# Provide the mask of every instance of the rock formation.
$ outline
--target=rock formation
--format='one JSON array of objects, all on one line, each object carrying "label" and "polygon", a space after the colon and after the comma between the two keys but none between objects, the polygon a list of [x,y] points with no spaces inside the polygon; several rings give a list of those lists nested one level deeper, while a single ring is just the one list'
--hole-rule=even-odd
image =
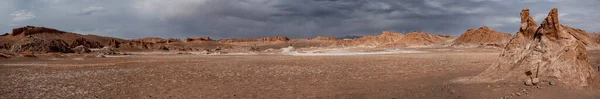
[{"label": "rock formation", "polygon": [[168,41],[162,38],[156,37],[144,37],[146,38],[142,38],[135,40],[138,41],[149,43],[165,43]]},{"label": "rock formation", "polygon": [[213,40],[209,37],[203,36],[204,37],[190,38],[186,38],[186,42],[201,41],[215,41]]},{"label": "rock formation", "polygon": [[82,45],[88,48],[100,48],[104,47],[101,43],[93,41],[88,41],[88,40],[84,38],[81,38],[73,40],[71,44],[71,48],[72,48]]},{"label": "rock formation", "polygon": [[566,31],[570,34],[574,36],[577,40],[582,42],[588,47],[599,47],[597,42],[593,39],[593,37],[589,35],[586,31],[580,29],[574,28],[572,28],[568,26],[561,25],[565,30]]},{"label": "rock formation", "polygon": [[129,48],[144,49],[150,49],[154,48],[154,43],[150,43],[134,40],[135,41],[131,41],[125,42],[119,45],[120,47],[118,48]]},{"label": "rock formation", "polygon": [[72,50],[76,53],[80,53],[78,54],[85,53],[90,53],[91,51],[89,48],[83,45],[78,45],[80,46],[74,47]]},{"label": "rock formation", "polygon": [[0,45],[0,49],[9,50],[11,47],[9,43],[5,43]]},{"label": "rock formation", "polygon": [[57,34],[68,33],[66,32],[50,28],[42,27],[28,26],[23,27],[14,29],[13,28],[12,35],[12,36],[16,36],[21,34],[25,35],[29,35],[43,33],[48,33]]},{"label": "rock formation", "polygon": [[121,44],[122,43],[116,40],[112,39],[105,45],[112,47],[110,48],[119,48]]},{"label": "rock formation", "polygon": [[512,37],[512,35],[505,33],[499,32],[491,29],[486,26],[483,26],[478,29],[470,29],[468,30],[459,37],[453,42],[452,46],[459,47],[470,47],[487,46],[504,47],[504,44],[508,43]]},{"label": "rock formation", "polygon": [[98,52],[102,55],[114,55],[119,54],[116,50],[110,47],[103,47],[105,48],[101,48]]},{"label": "rock formation", "polygon": [[167,43],[181,42],[182,42],[182,40],[177,38],[169,38],[168,40],[167,38]]},{"label": "rock formation", "polygon": [[598,43],[600,43],[600,33],[590,33],[590,35],[589,33],[590,37]]},{"label": "rock formation", "polygon": [[169,51],[169,48],[165,47],[167,46],[162,45],[156,50]]},{"label": "rock formation", "polygon": [[247,42],[286,42],[290,40],[289,38],[282,36],[271,36],[273,37],[258,38],[254,38],[240,39],[236,38],[230,39],[221,39],[217,41],[220,43],[230,43]]},{"label": "rock formation", "polygon": [[338,40],[336,38],[330,37],[326,37],[318,36],[312,39],[313,40],[322,40],[327,41]]},{"label": "rock formation", "polygon": [[568,27],[559,24],[558,19],[558,9],[555,8],[550,11],[547,18],[543,21],[539,27],[529,14],[529,9],[524,9],[521,13],[521,27],[501,53],[499,61],[480,74],[465,81],[486,82],[509,81],[517,82],[522,81],[531,82],[535,77],[543,80],[552,80],[562,82],[567,86],[579,88],[590,85],[588,81],[598,75],[596,73],[588,62],[586,49],[586,45],[571,32]]},{"label": "rock formation", "polygon": [[10,51],[16,53],[21,53],[25,51],[31,51],[35,53],[41,53],[54,52],[71,53],[73,52],[70,48],[69,44],[62,40],[58,39],[43,39],[35,37],[30,38],[24,39],[23,39],[17,43],[12,46]]}]

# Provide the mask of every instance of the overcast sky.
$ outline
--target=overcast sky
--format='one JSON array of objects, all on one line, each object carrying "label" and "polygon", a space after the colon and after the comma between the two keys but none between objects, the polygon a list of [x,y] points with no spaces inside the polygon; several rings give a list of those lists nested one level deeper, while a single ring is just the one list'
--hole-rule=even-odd
[{"label": "overcast sky", "polygon": [[174,37],[178,38],[202,36],[217,38],[279,36],[298,37],[330,36],[339,37],[349,35],[378,35],[382,30],[395,31],[404,33],[416,30],[437,34],[448,34],[457,36],[470,28],[477,28],[484,25],[503,32],[513,33],[517,31],[520,24],[519,12],[524,8],[530,8],[533,16],[539,23],[547,14],[551,8],[559,8],[560,18],[561,23],[573,27],[583,29],[589,32],[600,32],[600,12],[600,0],[0,0],[0,32],[11,32],[12,28],[29,25],[49,27],[71,32],[86,34],[92,34],[125,38],[135,38],[153,36],[169,38]]}]

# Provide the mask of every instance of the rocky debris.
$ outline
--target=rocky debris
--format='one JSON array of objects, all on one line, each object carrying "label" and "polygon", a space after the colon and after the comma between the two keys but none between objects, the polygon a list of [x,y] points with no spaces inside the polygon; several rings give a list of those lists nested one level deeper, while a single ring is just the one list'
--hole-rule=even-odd
[{"label": "rocky debris", "polygon": [[[558,8],[553,8],[546,18],[539,27],[538,27],[533,19],[529,14],[529,9],[525,9],[521,12],[522,24],[520,30],[513,37],[501,54],[499,61],[477,76],[473,77],[472,79],[478,82],[493,82],[507,80],[512,81],[520,79],[531,79],[530,76],[544,80],[545,79],[556,79],[567,86],[575,88],[581,88],[585,86],[589,86],[590,79],[594,78],[597,74],[588,62],[587,56],[586,45],[572,33],[569,33],[568,28],[559,24],[558,17]],[[524,72],[532,72],[532,75],[528,75]]]},{"label": "rocky debris", "polygon": [[28,50],[21,52],[20,56],[25,57],[33,57],[33,58],[37,57],[34,52],[30,51],[31,50]]},{"label": "rocky debris", "polygon": [[259,47],[250,47],[249,51],[256,52],[260,52],[261,50],[260,51]]},{"label": "rocky debris", "polygon": [[32,38],[27,38],[23,39],[11,47],[10,51],[16,53],[21,53],[25,51],[31,51],[35,53],[41,53],[56,52],[67,53],[71,53],[73,52],[69,46],[69,44],[64,41],[60,39],[43,39],[35,37],[30,37]]},{"label": "rocky debris", "polygon": [[281,51],[282,54],[290,54],[297,53],[296,49],[294,47],[290,46],[286,48],[282,48]]},{"label": "rocky debris", "polygon": [[326,37],[318,36],[312,39],[313,40],[322,40],[326,41],[337,40],[336,38],[330,37]]},{"label": "rocky debris", "polygon": [[11,46],[9,43],[5,43],[0,45],[0,49],[3,49],[8,50],[12,47]]},{"label": "rocky debris", "polygon": [[113,48],[119,48],[122,42],[120,42],[114,39],[111,39],[106,45]]},{"label": "rocky debris", "polygon": [[531,79],[527,79],[524,81],[525,85],[529,86],[533,86],[534,84]]},{"label": "rocky debris", "polygon": [[99,50],[97,51],[102,55],[115,55],[119,54],[116,50],[110,47],[104,47]]},{"label": "rocky debris", "polygon": [[504,44],[508,43],[512,37],[512,35],[507,33],[499,32],[491,29],[486,26],[483,26],[478,29],[470,29],[468,30],[455,40],[453,41],[455,42],[451,45],[456,47],[458,46],[462,47],[463,46],[470,47],[487,46],[504,47]]},{"label": "rocky debris", "polygon": [[12,34],[10,35],[14,36],[21,35],[19,34],[29,35],[43,33],[48,33],[57,34],[68,33],[66,32],[50,28],[42,27],[28,26],[24,26],[26,27],[16,28],[12,30]]},{"label": "rocky debris", "polygon": [[154,37],[144,37],[146,38],[141,38],[134,41],[137,41],[149,43],[167,43],[167,40],[163,39],[164,38]]},{"label": "rocky debris", "polygon": [[168,49],[167,47],[163,45],[161,46],[156,50],[169,51],[169,47]]},{"label": "rocky debris", "polygon": [[11,58],[10,55],[4,54],[5,53],[0,53],[0,58]]},{"label": "rocky debris", "polygon": [[84,38],[79,38],[74,40],[73,40],[71,44],[71,48],[72,48],[82,45],[88,48],[100,48],[104,47],[101,43],[93,41],[90,41]]},{"label": "rocky debris", "polygon": [[88,53],[92,52],[89,48],[83,45],[80,45],[72,49],[75,53],[81,54],[82,53]]},{"label": "rocky debris", "polygon": [[186,42],[203,41],[215,41],[209,37],[203,36],[202,37],[192,38],[186,38]]},{"label": "rocky debris", "polygon": [[221,39],[217,41],[220,43],[230,43],[247,42],[286,42],[290,40],[289,38],[282,36],[271,36],[273,37],[257,38],[252,38],[240,39],[236,38],[230,39]]},{"label": "rocky debris", "polygon": [[205,49],[200,53],[204,55],[212,54],[214,52],[208,49]]}]

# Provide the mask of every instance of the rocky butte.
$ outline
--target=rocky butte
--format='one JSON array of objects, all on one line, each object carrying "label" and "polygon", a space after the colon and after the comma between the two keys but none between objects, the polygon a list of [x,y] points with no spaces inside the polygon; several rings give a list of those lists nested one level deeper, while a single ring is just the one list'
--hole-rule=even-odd
[{"label": "rocky butte", "polygon": [[529,85],[535,84],[541,81],[557,81],[573,88],[584,88],[590,85],[589,81],[598,76],[588,61],[586,49],[586,43],[580,38],[578,38],[578,34],[569,27],[560,24],[558,18],[558,9],[554,7],[543,21],[539,27],[534,19],[529,14],[529,9],[523,9],[521,13],[521,26],[517,32],[503,50],[498,61],[479,75],[469,78],[458,79],[458,81],[473,82],[496,82],[500,81],[515,82],[523,82]]}]

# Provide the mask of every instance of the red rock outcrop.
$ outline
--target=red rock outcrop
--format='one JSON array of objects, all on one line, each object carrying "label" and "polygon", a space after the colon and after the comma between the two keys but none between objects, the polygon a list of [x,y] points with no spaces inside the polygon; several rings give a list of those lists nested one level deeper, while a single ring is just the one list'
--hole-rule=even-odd
[{"label": "red rock outcrop", "polygon": [[122,43],[114,39],[111,39],[106,45],[111,47],[112,48],[119,48],[121,44]]},{"label": "red rock outcrop", "polygon": [[28,35],[43,33],[52,33],[57,34],[68,33],[66,32],[50,28],[42,27],[28,26],[24,26],[26,27],[17,28],[13,29],[12,32],[12,36],[16,36],[21,34]]},{"label": "red rock outcrop", "polygon": [[74,48],[81,45],[85,46],[87,48],[100,48],[104,47],[101,43],[93,41],[88,41],[87,39],[83,38],[78,38],[80,39],[73,40],[70,46],[72,47],[70,48]]},{"label": "red rock outcrop", "polygon": [[468,30],[459,37],[453,42],[452,46],[459,47],[468,47],[489,46],[502,47],[506,46],[504,44],[508,43],[512,37],[512,35],[507,33],[499,32],[491,29],[486,26],[483,26],[478,29],[470,29]]},{"label": "red rock outcrop", "polygon": [[154,49],[154,47],[155,43],[141,42],[143,41],[132,40],[134,41],[122,42],[124,43],[120,44],[120,48],[128,48],[143,49]]},{"label": "red rock outcrop", "polygon": [[569,33],[568,27],[561,25],[558,21],[558,9],[554,8],[550,12],[546,18],[539,27],[538,27],[533,19],[529,14],[529,9],[524,9],[521,13],[521,18],[522,24],[519,30],[504,49],[500,56],[499,61],[494,64],[479,75],[472,78],[464,79],[462,81],[489,82],[505,81],[512,82],[523,82],[521,81],[531,82],[535,79],[549,80],[558,81],[570,87],[579,88],[590,85],[589,81],[598,75],[588,62],[586,47],[585,43],[576,37],[577,34]]},{"label": "red rock outcrop", "polygon": [[201,41],[215,41],[209,37],[203,36],[204,37],[190,38],[186,38],[186,42]]},{"label": "red rock outcrop", "polygon": [[221,39],[217,41],[220,43],[231,43],[248,42],[286,42],[290,40],[289,38],[282,36],[271,36],[273,37],[258,38],[254,38],[240,39],[236,38],[230,39]]}]

